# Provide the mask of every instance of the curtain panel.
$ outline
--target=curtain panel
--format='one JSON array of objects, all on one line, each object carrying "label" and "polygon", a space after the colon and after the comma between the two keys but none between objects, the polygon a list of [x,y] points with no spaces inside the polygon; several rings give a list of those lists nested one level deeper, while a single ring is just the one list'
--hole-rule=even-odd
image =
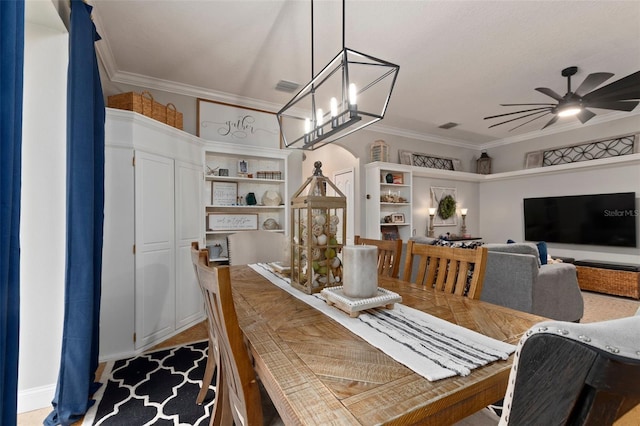
[{"label": "curtain panel", "polygon": [[70,37],[67,97],[67,229],[65,285],[65,303],[61,360],[55,397],[52,403],[54,409],[45,420],[46,425],[68,425],[82,417],[94,402],[91,397],[98,387],[94,377],[98,364],[104,201],[104,133],[105,109],[94,43],[100,39],[91,18],[92,7],[81,0],[71,0]]},{"label": "curtain panel", "polygon": [[0,64],[0,250],[0,424],[5,425],[17,424],[17,395],[20,299],[20,242],[19,238],[20,224],[22,124],[23,80],[24,52],[24,0],[0,1],[0,56],[2,60]]}]

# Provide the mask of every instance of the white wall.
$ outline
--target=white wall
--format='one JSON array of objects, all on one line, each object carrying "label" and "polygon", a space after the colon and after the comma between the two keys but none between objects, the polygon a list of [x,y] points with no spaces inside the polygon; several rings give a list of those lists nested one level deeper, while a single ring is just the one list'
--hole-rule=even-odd
[{"label": "white wall", "polygon": [[[534,197],[576,195],[636,191],[636,197],[640,196],[640,163],[636,161],[631,163],[610,165],[601,167],[580,169],[568,168],[558,173],[525,175],[502,180],[488,181],[480,183],[479,199],[481,213],[480,226],[485,241],[494,242],[505,242],[509,238],[518,241],[524,241],[523,208],[523,198]],[[629,248],[548,243],[550,254],[586,260],[586,259],[632,263],[640,263],[640,251],[636,248]],[[637,216],[636,221],[640,220]]]},{"label": "white wall", "polygon": [[[494,173],[520,170],[524,168],[526,153],[555,148],[576,145],[640,132],[640,117],[636,113],[623,115],[624,118],[597,124],[592,124],[587,126],[577,125],[568,131],[558,131],[552,126],[541,132],[539,137],[520,142],[497,146],[487,151],[492,158],[492,169]],[[640,152],[637,147],[635,152]],[[591,120],[596,121],[597,117]]]},{"label": "white wall", "polygon": [[475,182],[447,180],[428,177],[413,176],[413,197],[412,201],[413,217],[413,227],[417,236],[426,236],[428,224],[428,207],[438,207],[431,204],[431,187],[456,188],[457,213],[457,224],[454,226],[434,226],[434,236],[444,235],[448,232],[456,235],[460,234],[460,227],[462,222],[460,212],[460,208],[467,208],[468,212],[466,220],[467,233],[475,237],[485,237],[480,226],[480,210],[478,199],[479,184]]},{"label": "white wall", "polygon": [[[28,1],[26,5],[24,86],[21,221],[21,314],[18,392],[18,411],[22,412],[49,406],[54,395],[60,359],[62,330],[65,265],[65,204],[66,146],[66,77],[68,58],[68,35],[51,2]],[[28,18],[34,15],[38,18],[36,24]]]}]

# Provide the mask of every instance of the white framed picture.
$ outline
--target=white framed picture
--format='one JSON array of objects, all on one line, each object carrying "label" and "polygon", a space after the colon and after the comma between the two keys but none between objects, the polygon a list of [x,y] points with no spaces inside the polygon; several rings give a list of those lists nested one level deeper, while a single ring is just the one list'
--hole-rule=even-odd
[{"label": "white framed picture", "polygon": [[280,130],[276,113],[272,112],[215,101],[198,98],[197,103],[198,131],[197,136],[210,141],[226,142],[249,145],[277,148],[281,148],[280,135]]},{"label": "white framed picture", "polygon": [[211,196],[211,205],[220,206],[225,206],[236,205],[238,200],[237,197],[237,182],[226,182],[212,181]]},{"label": "white framed picture", "polygon": [[431,207],[436,208],[436,213],[433,222],[434,226],[457,226],[457,192],[456,188],[435,187],[431,187]]},{"label": "white framed picture", "polygon": [[224,213],[208,213],[208,227],[210,231],[226,231],[249,230],[258,230],[258,214],[246,214]]},{"label": "white framed picture", "polygon": [[248,174],[248,162],[245,160],[239,160],[238,163],[238,174],[239,176]]}]

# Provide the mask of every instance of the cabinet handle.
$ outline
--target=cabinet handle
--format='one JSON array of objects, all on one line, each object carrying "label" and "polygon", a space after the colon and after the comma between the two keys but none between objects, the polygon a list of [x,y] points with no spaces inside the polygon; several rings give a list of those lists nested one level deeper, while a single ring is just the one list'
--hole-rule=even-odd
[{"label": "cabinet handle", "polygon": [[371,199],[371,198],[370,194],[367,194],[366,197],[366,199]]}]

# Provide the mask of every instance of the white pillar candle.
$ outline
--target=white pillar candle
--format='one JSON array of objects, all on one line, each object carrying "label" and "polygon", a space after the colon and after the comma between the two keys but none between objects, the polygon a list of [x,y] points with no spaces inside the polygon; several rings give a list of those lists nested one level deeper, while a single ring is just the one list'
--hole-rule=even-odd
[{"label": "white pillar candle", "polygon": [[378,250],[376,246],[366,245],[356,245],[352,246],[344,246],[342,250],[343,256],[343,291],[346,296],[356,298],[369,298],[377,295],[378,282],[377,265]]}]

